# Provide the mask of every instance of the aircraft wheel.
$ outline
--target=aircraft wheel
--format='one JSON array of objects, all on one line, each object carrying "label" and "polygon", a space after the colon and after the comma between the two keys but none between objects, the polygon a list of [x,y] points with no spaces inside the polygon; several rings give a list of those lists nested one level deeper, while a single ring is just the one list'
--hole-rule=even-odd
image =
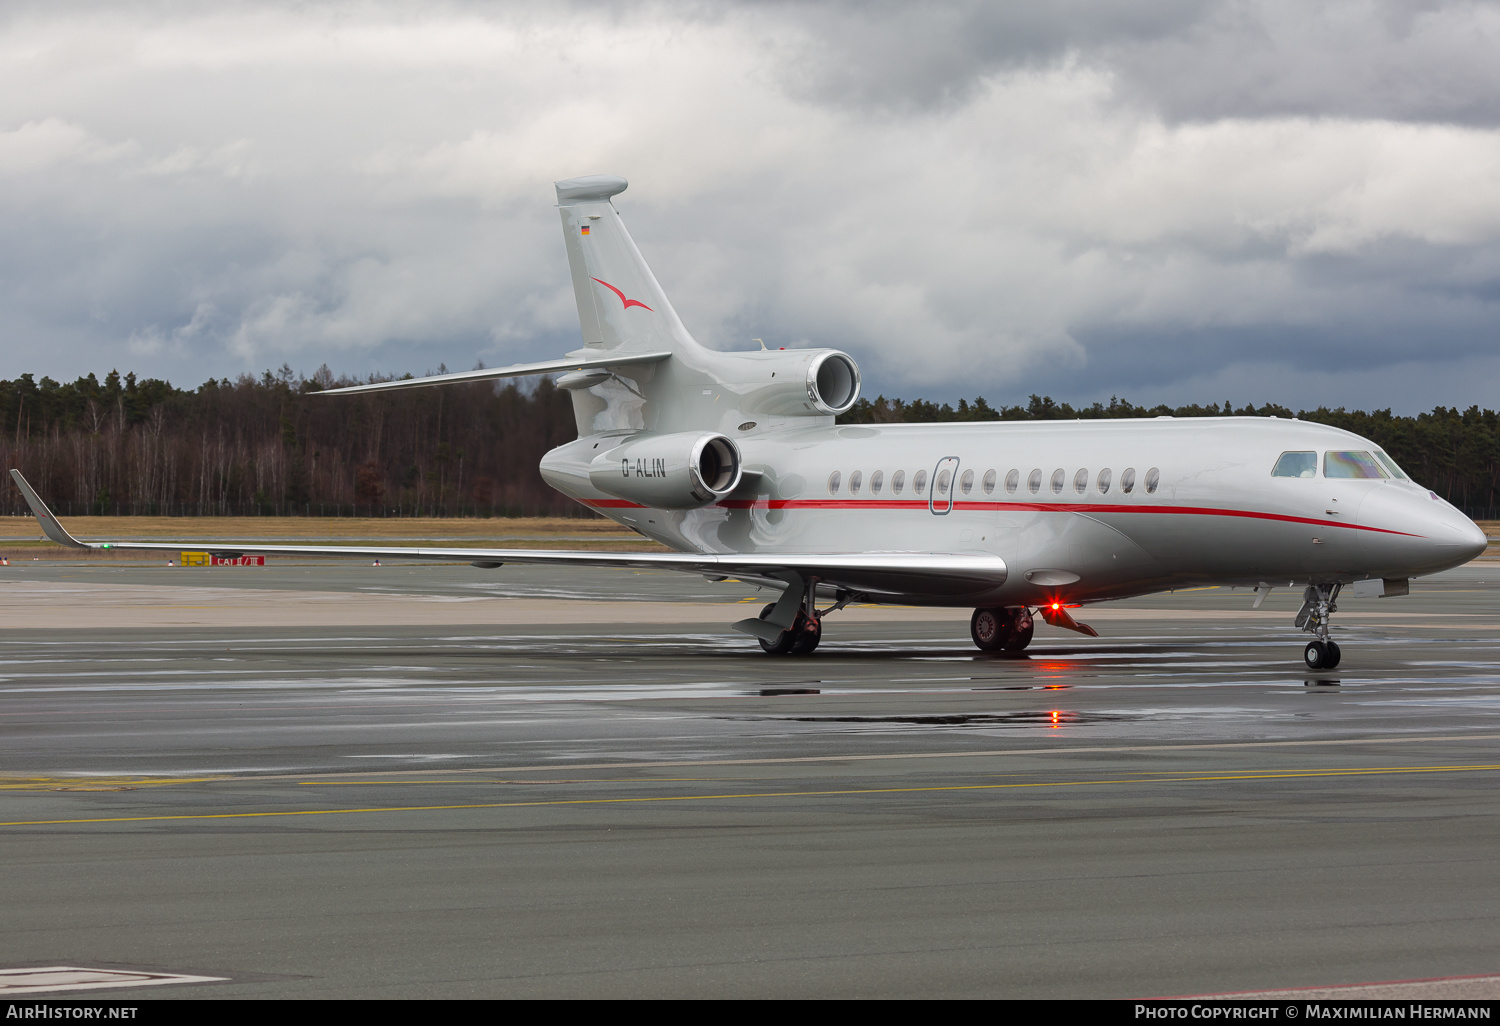
[{"label": "aircraft wheel", "polygon": [[[763,639],[757,639],[761,647],[766,653],[774,655],[785,655],[791,652],[796,639],[792,631],[782,631],[775,642],[768,642]],[[774,604],[767,604],[758,617],[763,620],[774,610]]]},{"label": "aircraft wheel", "polygon": [[1318,670],[1331,668],[1337,661],[1329,650],[1329,644],[1319,641],[1313,641],[1306,646],[1304,652],[1304,659],[1308,668]]},{"label": "aircraft wheel", "polygon": [[1008,651],[1021,651],[1027,648],[1031,642],[1034,634],[1034,621],[1027,609],[1023,608],[1016,611],[1010,636],[1004,644],[1004,649]]},{"label": "aircraft wheel", "polygon": [[1330,641],[1326,643],[1328,652],[1328,661],[1326,665],[1326,669],[1334,669],[1341,663],[1341,650],[1339,646],[1336,642]]},{"label": "aircraft wheel", "polygon": [[812,653],[819,645],[821,638],[821,620],[808,620],[804,616],[800,616],[791,633],[795,636],[791,651],[792,655],[807,655]]},{"label": "aircraft wheel", "polygon": [[990,652],[1001,651],[1013,632],[1011,621],[1005,610],[990,608],[980,608],[975,610],[971,618],[971,638],[979,649]]}]

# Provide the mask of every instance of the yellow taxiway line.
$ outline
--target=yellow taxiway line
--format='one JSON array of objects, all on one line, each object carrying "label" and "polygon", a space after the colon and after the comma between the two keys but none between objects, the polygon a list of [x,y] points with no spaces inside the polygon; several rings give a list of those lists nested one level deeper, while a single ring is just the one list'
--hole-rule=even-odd
[{"label": "yellow taxiway line", "polygon": [[1000,783],[990,784],[710,794],[539,800],[504,802],[231,813],[184,814],[0,822],[0,827],[236,819],[482,809],[758,799],[987,791],[1026,788],[1070,787],[1154,783],[1215,782],[1243,780],[1278,780],[1428,773],[1486,772],[1500,770],[1500,764],[1391,767],[1184,776]]}]

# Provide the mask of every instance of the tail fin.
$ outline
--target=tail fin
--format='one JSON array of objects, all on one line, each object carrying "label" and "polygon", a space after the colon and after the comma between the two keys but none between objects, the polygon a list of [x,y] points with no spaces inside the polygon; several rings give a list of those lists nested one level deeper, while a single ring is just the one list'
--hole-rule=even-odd
[{"label": "tail fin", "polygon": [[569,263],[586,347],[607,350],[621,349],[629,351],[697,348],[697,344],[687,332],[631,238],[610,199],[627,188],[627,180],[612,175],[594,175],[555,182]]}]

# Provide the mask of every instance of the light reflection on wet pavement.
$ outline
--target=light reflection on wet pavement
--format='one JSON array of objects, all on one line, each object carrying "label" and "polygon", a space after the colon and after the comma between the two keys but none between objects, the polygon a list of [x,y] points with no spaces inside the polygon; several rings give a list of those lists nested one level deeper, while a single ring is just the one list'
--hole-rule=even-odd
[{"label": "light reflection on wet pavement", "polygon": [[[1301,669],[1299,636],[1285,624],[1131,620],[1113,622],[1100,640],[1047,631],[1020,658],[980,656],[951,624],[854,624],[830,616],[821,650],[809,659],[766,657],[749,640],[715,625],[683,629],[582,624],[566,628],[179,629],[144,638],[139,632],[10,631],[0,634],[0,690],[7,707],[8,742],[0,756],[0,772],[157,773],[247,771],[332,771],[357,758],[395,767],[438,760],[508,759],[521,747],[532,762],[623,759],[648,740],[660,756],[710,750],[725,758],[805,752],[855,754],[893,739],[912,748],[1029,743],[1038,736],[1139,743],[1355,736],[1393,731],[1452,734],[1500,727],[1500,637],[1472,614],[1494,609],[1500,592],[1468,568],[1426,583],[1404,608],[1450,619],[1436,627],[1398,622],[1347,627],[1339,634],[1347,654],[1340,670],[1314,674]],[[464,586],[463,568],[420,568],[438,592]],[[1202,591],[1159,601],[1220,608],[1227,596]],[[362,587],[360,570],[324,571],[320,582]]]},{"label": "light reflection on wet pavement", "polygon": [[[977,655],[959,622],[830,620],[812,659],[770,658],[725,627],[723,590],[663,574],[585,578],[517,574],[503,586],[600,598],[703,598],[704,623],[661,626],[589,623],[585,602],[574,626],[113,630],[77,628],[0,630],[0,897],[6,910],[0,964],[144,964],[231,977],[212,997],[1025,996],[1139,997],[1493,974],[1500,943],[1497,786],[1500,758],[1500,568],[1473,567],[1416,585],[1412,597],[1370,607],[1421,615],[1334,622],[1345,660],[1337,672],[1304,672],[1292,594],[1274,593],[1264,606],[1285,616],[1236,619],[1250,595],[1206,590],[1121,604],[1164,616],[1102,620],[1099,640],[1043,630],[1023,658]],[[374,586],[367,568],[286,567],[205,584],[360,593]],[[469,567],[398,568],[400,591],[462,598],[477,591]],[[28,573],[31,580],[161,582],[158,569],[55,567]]]}]

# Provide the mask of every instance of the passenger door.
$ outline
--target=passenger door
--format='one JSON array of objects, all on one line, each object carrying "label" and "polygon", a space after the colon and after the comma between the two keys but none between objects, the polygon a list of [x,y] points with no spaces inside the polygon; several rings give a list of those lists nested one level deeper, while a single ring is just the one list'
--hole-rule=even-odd
[{"label": "passenger door", "polygon": [[959,462],[957,457],[946,457],[939,461],[933,473],[929,494],[929,510],[936,515],[944,515],[951,511],[953,491],[956,485]]}]

